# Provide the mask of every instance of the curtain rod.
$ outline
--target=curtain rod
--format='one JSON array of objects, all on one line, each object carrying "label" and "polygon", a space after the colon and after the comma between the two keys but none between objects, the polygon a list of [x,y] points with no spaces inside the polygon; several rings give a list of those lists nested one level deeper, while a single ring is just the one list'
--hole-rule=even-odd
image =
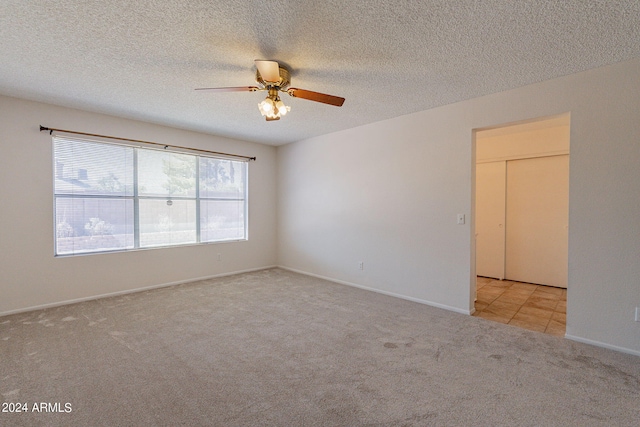
[{"label": "curtain rod", "polygon": [[220,155],[226,156],[246,159],[247,161],[256,160],[256,157],[252,157],[248,156],[225,153],[207,150],[186,147],[140,140],[117,137],[83,132],[60,129],[45,127],[40,124],[40,131],[49,131],[50,135],[55,131],[80,135],[104,138],[124,141],[148,144],[159,146],[163,147],[165,149],[169,147],[174,148]]}]

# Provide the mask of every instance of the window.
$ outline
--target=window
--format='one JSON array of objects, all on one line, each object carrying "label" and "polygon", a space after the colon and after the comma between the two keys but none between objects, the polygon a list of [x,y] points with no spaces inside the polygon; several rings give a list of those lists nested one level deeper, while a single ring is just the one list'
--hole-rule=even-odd
[{"label": "window", "polygon": [[247,236],[247,163],[242,161],[134,147],[55,136],[53,140],[54,151],[55,255],[67,255],[213,242],[246,240]]}]

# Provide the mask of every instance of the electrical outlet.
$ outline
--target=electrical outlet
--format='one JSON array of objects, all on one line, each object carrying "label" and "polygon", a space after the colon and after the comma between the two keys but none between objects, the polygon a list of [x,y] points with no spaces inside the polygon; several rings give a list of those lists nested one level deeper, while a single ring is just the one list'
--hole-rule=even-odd
[{"label": "electrical outlet", "polygon": [[358,266],[359,270],[362,270],[360,271],[364,270],[364,264],[361,260],[361,262],[359,262]]}]

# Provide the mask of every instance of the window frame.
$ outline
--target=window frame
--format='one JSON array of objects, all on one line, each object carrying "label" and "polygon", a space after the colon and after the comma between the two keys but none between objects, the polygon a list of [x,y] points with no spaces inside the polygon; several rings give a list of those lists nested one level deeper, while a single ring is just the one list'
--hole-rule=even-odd
[{"label": "window frame", "polygon": [[[57,135],[52,135],[52,176],[54,257],[64,257],[158,249],[248,241],[249,237],[249,161],[231,156],[215,155],[209,155],[181,150],[153,148],[121,142],[105,141],[98,139],[82,138]],[[75,143],[98,144],[106,146],[114,146],[132,149],[133,195],[83,194],[78,194],[58,192],[57,185],[58,173],[57,169],[58,161],[56,150],[56,144],[59,140]],[[87,249],[79,251],[59,251],[58,220],[58,203],[60,199],[77,200],[98,199],[115,200],[131,200],[133,204],[132,212],[133,218],[132,223],[126,222],[124,226],[133,228],[133,245],[121,248],[107,249],[100,248],[95,250]],[[141,195],[139,185],[139,154],[141,150],[190,156],[195,159],[195,193],[193,197],[180,195]],[[140,208],[140,202],[145,200],[180,201],[193,201],[195,205],[195,241],[182,243],[165,243],[157,245],[141,245]],[[233,198],[202,196],[200,190],[202,177],[200,173],[202,158],[230,162],[234,165],[244,163],[240,169],[242,184],[242,196]],[[202,229],[201,204],[211,201],[224,202],[237,202],[242,205],[242,211],[238,218],[242,217],[242,237],[221,238],[202,241]]]}]

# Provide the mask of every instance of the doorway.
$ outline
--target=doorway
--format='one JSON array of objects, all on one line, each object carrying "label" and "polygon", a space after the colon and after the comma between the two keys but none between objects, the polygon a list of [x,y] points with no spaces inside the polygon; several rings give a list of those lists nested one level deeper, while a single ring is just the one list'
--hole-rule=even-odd
[{"label": "doorway", "polygon": [[475,254],[477,279],[475,286],[475,315],[559,336],[560,326],[564,332],[566,320],[566,295],[568,267],[568,202],[570,115],[557,116],[474,131],[475,155]]}]

